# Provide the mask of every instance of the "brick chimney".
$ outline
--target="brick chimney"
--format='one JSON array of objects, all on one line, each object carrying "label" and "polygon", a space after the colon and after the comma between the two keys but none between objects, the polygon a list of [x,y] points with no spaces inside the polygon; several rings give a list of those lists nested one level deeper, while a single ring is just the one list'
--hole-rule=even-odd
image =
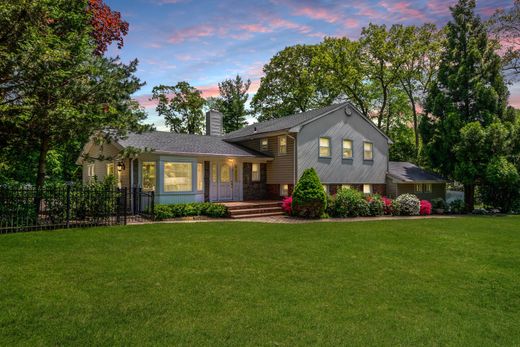
[{"label": "brick chimney", "polygon": [[223,114],[220,112],[215,110],[211,110],[206,113],[206,135],[209,136],[222,136],[223,134],[223,124],[222,126],[223,118]]}]

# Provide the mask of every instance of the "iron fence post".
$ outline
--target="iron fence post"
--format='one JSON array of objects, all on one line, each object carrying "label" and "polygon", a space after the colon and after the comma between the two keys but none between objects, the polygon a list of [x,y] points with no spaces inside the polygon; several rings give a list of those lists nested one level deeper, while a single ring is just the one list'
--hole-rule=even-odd
[{"label": "iron fence post", "polygon": [[151,191],[151,200],[150,213],[151,219],[154,219],[154,214],[155,216],[154,212],[155,200],[155,195],[154,191]]},{"label": "iron fence post", "polygon": [[123,206],[124,210],[123,211],[123,224],[126,225],[127,223],[127,202],[128,204],[127,195],[127,187],[123,188],[124,203]]},{"label": "iron fence post", "polygon": [[68,183],[67,185],[66,192],[66,228],[68,228],[70,227],[71,207],[71,187]]}]

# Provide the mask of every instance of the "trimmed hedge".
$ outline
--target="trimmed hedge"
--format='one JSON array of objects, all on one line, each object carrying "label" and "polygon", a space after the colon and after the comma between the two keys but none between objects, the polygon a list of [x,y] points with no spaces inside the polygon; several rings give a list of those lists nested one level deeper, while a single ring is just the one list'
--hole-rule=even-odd
[{"label": "trimmed hedge", "polygon": [[313,167],[305,170],[296,185],[292,197],[292,215],[307,218],[320,218],[324,213],[327,206],[327,197],[319,178]]},{"label": "trimmed hedge", "polygon": [[216,218],[221,218],[226,217],[230,214],[226,206],[209,202],[204,202],[202,203],[171,204],[160,204],[155,206],[155,218],[158,220],[194,216],[206,216]]}]

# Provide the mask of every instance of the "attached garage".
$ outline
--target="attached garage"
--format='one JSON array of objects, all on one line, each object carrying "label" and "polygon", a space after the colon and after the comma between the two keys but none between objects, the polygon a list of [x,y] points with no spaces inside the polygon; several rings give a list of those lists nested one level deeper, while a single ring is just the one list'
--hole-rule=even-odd
[{"label": "attached garage", "polygon": [[390,197],[396,197],[402,194],[414,194],[421,199],[430,200],[437,198],[446,199],[446,180],[440,176],[426,171],[414,164],[407,162],[394,162],[390,161],[386,182],[387,195]]}]

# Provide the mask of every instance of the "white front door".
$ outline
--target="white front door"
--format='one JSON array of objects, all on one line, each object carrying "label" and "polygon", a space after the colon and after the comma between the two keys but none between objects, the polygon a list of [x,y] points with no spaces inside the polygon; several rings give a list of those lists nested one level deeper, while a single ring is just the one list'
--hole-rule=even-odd
[{"label": "white front door", "polygon": [[219,185],[218,194],[218,200],[233,200],[233,166],[223,161],[220,165],[219,175],[218,180],[219,180],[218,185]]}]

